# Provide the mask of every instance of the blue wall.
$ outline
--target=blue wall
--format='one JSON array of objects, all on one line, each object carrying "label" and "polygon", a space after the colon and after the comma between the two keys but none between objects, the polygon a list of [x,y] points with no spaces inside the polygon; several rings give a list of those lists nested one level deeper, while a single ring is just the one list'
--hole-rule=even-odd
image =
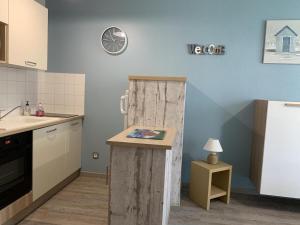
[{"label": "blue wall", "polygon": [[[83,170],[104,172],[107,164],[108,148],[105,144],[106,139],[122,129],[122,118],[119,112],[119,98],[127,86],[127,76],[131,74],[158,75],[186,75],[188,78],[184,146],[183,181],[188,182],[190,160],[206,157],[201,148],[209,137],[220,138],[225,152],[221,154],[222,159],[234,165],[234,187],[248,186],[253,112],[253,100],[261,98],[277,100],[300,101],[300,65],[262,65],[262,58],[265,27],[265,19],[299,19],[300,0],[281,1],[277,0],[191,0],[187,1],[173,0],[125,0],[101,1],[97,0],[81,1],[56,0],[48,2],[50,20],[49,25],[49,70],[57,72],[86,72],[86,118],[84,128]],[[105,53],[100,44],[100,35],[105,28],[112,25],[119,26],[127,32],[129,39],[129,46],[121,56],[111,56]],[[227,51],[226,56],[190,56],[187,51],[187,43],[212,43],[225,44]],[[90,154],[94,151],[100,151],[100,161],[93,161]]]}]

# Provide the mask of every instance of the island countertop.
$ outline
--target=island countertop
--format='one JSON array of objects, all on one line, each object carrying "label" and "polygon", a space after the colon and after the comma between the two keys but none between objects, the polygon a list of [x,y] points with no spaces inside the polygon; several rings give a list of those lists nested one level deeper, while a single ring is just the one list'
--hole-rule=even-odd
[{"label": "island countertop", "polygon": [[[176,136],[176,129],[172,128],[147,127],[141,126],[132,126],[113,137],[109,139],[108,139],[106,143],[110,145],[114,145],[128,147],[149,148],[168,150],[172,149]],[[127,138],[127,135],[133,131],[135,129],[141,129],[158,130],[162,130],[166,132],[164,140],[143,139],[137,138]]]}]

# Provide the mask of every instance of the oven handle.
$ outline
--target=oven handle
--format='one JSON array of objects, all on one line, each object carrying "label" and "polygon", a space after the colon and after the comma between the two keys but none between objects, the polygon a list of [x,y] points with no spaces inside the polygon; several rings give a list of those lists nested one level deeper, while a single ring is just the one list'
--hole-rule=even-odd
[{"label": "oven handle", "polygon": [[[0,180],[11,175],[12,174],[14,173],[12,172],[8,173],[10,174],[6,174],[2,176],[0,176]],[[0,184],[0,186],[1,186],[1,185]]]},{"label": "oven handle", "polygon": [[0,164],[6,163],[12,161],[16,159],[22,158],[26,153],[28,150],[27,146],[25,146],[21,148],[9,148],[1,149],[0,147]]},{"label": "oven handle", "polygon": [[0,187],[1,187],[5,186],[10,185],[17,182],[19,180],[25,179],[22,177],[24,176],[20,176],[18,177],[12,181],[11,182],[0,185]]}]

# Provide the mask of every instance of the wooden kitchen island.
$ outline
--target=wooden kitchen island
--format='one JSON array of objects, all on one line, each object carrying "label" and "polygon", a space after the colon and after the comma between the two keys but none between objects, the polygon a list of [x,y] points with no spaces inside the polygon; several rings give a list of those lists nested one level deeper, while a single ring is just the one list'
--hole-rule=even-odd
[{"label": "wooden kitchen island", "polygon": [[[109,225],[167,225],[169,217],[170,207],[171,181],[172,155],[172,149],[176,136],[176,130],[169,128],[153,128],[137,126],[125,130],[107,141],[107,144],[111,145],[110,154],[110,177],[109,182],[110,188],[109,211]],[[143,129],[148,129],[165,130],[166,134],[164,140],[156,140],[129,138],[125,137],[136,128]]]}]

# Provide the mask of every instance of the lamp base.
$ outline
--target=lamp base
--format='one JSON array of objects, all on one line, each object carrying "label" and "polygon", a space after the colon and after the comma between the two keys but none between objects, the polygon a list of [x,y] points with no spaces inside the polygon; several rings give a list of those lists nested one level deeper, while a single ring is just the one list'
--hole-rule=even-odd
[{"label": "lamp base", "polygon": [[214,165],[218,163],[218,155],[215,153],[210,153],[207,158],[207,163],[209,164],[213,164]]}]

